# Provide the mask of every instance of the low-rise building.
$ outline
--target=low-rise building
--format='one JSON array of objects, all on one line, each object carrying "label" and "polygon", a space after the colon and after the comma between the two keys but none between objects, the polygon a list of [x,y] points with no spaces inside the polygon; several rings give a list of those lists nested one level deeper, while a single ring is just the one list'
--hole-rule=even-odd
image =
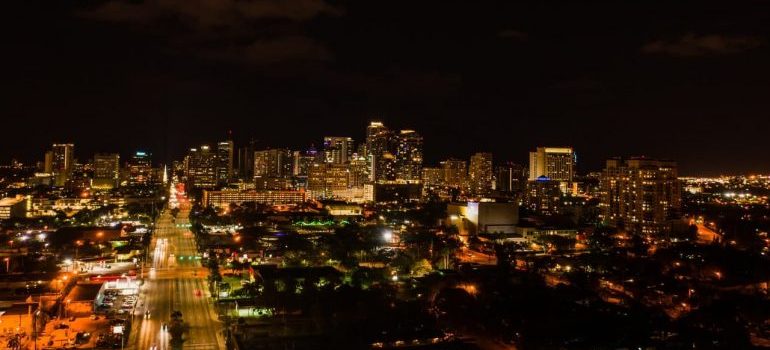
[{"label": "low-rise building", "polygon": [[481,233],[515,233],[519,218],[518,213],[519,207],[517,203],[513,202],[469,202],[465,203],[452,203],[447,206],[448,224],[457,226],[461,235],[471,235]]},{"label": "low-rise building", "polygon": [[304,202],[308,199],[305,190],[249,190],[245,191],[233,190],[211,191],[205,190],[203,193],[203,206],[212,206],[216,208],[227,208],[231,203],[240,204],[246,202],[253,202],[261,204],[273,205],[290,204],[296,204]]},{"label": "low-rise building", "polygon": [[0,219],[22,218],[26,217],[30,206],[30,202],[29,199],[23,196],[15,196],[17,197],[12,197],[0,199]]}]

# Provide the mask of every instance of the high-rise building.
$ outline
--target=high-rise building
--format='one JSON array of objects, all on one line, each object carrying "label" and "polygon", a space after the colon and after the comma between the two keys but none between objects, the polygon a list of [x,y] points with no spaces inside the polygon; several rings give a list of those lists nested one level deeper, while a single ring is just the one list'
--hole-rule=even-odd
[{"label": "high-rise building", "polygon": [[542,176],[544,176],[551,180],[572,183],[574,174],[573,168],[575,163],[575,156],[572,147],[537,147],[536,151],[530,152],[529,171],[529,180],[532,181],[536,180]]},{"label": "high-rise building", "polygon": [[54,182],[56,186],[64,186],[71,175],[74,168],[74,144],[53,144],[51,152],[51,172],[54,177]]},{"label": "high-rise building", "polygon": [[600,181],[601,193],[601,199],[600,204],[602,219],[612,225],[623,225],[628,230],[637,234],[652,235],[668,231],[669,225],[667,221],[678,216],[681,204],[681,191],[679,181],[677,177],[677,162],[651,159],[642,157],[625,159],[608,159]]},{"label": "high-rise building", "polygon": [[154,180],[152,164],[152,156],[150,152],[138,151],[133,154],[128,163],[128,185],[145,185],[150,183]]},{"label": "high-rise building", "polygon": [[523,198],[526,207],[536,213],[543,215],[552,215],[560,213],[563,193],[561,190],[560,181],[551,180],[545,176],[541,176],[538,180],[528,181],[526,191]]},{"label": "high-rise building", "polygon": [[492,153],[481,152],[473,155],[470,160],[468,175],[469,188],[471,193],[478,196],[488,195],[494,186],[493,179]]},{"label": "high-rise building", "polygon": [[423,167],[422,170],[421,181],[425,187],[429,187],[442,186],[444,183],[444,169],[436,167]]},{"label": "high-rise building", "polygon": [[254,153],[256,150],[256,141],[252,140],[246,145],[238,148],[236,163],[236,174],[239,179],[245,180],[249,180],[253,179],[254,175],[253,173],[254,169]]},{"label": "high-rise building", "polygon": [[313,198],[330,198],[334,196],[334,191],[340,191],[348,189],[349,185],[349,173],[348,166],[343,164],[336,164],[320,162],[315,162],[309,167],[308,182],[308,190]]},{"label": "high-rise building", "polygon": [[256,151],[254,155],[254,174],[255,178],[259,177],[264,178],[289,178],[293,173],[293,165],[291,153],[288,149],[267,149],[269,150]]},{"label": "high-rise building", "polygon": [[98,153],[94,155],[94,170],[92,183],[92,187],[103,189],[110,189],[118,186],[120,171],[120,158],[119,154],[113,153]]},{"label": "high-rise building", "polygon": [[48,174],[52,174],[53,172],[53,151],[47,151],[45,154],[44,159],[43,172]]},{"label": "high-rise building", "polygon": [[191,148],[186,159],[186,176],[189,183],[192,187],[208,189],[214,188],[217,184],[216,169],[216,153],[207,145],[203,145],[199,148]]},{"label": "high-rise building", "polygon": [[466,161],[455,159],[448,159],[440,163],[444,174],[444,180],[443,182],[445,186],[457,189],[464,189],[467,185],[467,165]]},{"label": "high-rise building", "polygon": [[318,153],[315,148],[311,146],[310,148],[304,151],[294,151],[292,154],[292,175],[296,177],[303,178],[307,178],[308,174],[309,168],[313,162],[315,162],[318,156]]},{"label": "high-rise building", "polygon": [[216,171],[217,175],[217,182],[221,184],[225,184],[233,178],[234,148],[233,142],[231,139],[226,141],[217,142],[216,158],[217,156],[217,167]]},{"label": "high-rise building", "polygon": [[396,180],[411,183],[415,183],[420,181],[421,172],[423,160],[423,137],[413,130],[401,130],[397,137],[396,160]]},{"label": "high-rise building", "polygon": [[324,137],[323,152],[325,162],[336,164],[347,164],[350,160],[351,157],[354,152],[354,140],[350,137],[326,136],[328,137]]},{"label": "high-rise building", "polygon": [[495,190],[506,193],[510,193],[523,191],[526,184],[527,177],[524,173],[524,169],[521,165],[510,162],[506,162],[495,168]]},{"label": "high-rise building", "polygon": [[370,175],[369,173],[370,169],[368,160],[366,157],[353,154],[350,161],[348,165],[349,169],[349,186],[356,188],[363,187],[365,184],[370,183]]},{"label": "high-rise building", "polygon": [[392,181],[396,179],[395,154],[394,138],[392,132],[380,122],[372,122],[367,128],[366,150],[371,162],[371,172],[372,180],[376,182]]}]

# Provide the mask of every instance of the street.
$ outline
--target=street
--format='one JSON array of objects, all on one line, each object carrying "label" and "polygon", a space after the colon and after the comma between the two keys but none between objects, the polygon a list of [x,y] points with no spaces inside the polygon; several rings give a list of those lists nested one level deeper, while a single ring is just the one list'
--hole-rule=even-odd
[{"label": "street", "polygon": [[[224,340],[221,334],[222,326],[211,303],[206,280],[207,270],[200,265],[200,261],[194,258],[197,254],[193,237],[185,234],[188,221],[189,207],[184,206],[174,220],[168,209],[162,212],[157,222],[155,236],[151,246],[151,262],[145,271],[145,282],[141,290],[142,302],[135,315],[135,322],[129,342],[130,348],[137,349],[170,349],[168,332],[161,329],[162,324],[169,323],[172,311],[180,310],[188,330],[184,334],[183,349],[224,349]],[[145,318],[145,310],[149,310],[149,318]]]}]

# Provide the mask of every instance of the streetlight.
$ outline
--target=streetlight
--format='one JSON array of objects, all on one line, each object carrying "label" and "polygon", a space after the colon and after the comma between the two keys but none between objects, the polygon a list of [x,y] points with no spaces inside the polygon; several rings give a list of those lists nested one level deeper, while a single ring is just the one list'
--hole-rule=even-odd
[{"label": "streetlight", "polygon": [[393,232],[389,229],[388,229],[384,231],[382,235],[383,240],[387,242],[385,243],[392,243],[393,237]]}]

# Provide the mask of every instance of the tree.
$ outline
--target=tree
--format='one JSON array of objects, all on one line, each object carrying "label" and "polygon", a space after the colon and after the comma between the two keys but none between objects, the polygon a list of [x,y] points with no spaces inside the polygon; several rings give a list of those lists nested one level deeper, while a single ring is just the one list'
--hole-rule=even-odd
[{"label": "tree", "polygon": [[433,271],[433,267],[430,262],[426,259],[420,259],[413,263],[411,270],[411,274],[420,277],[425,275]]}]

